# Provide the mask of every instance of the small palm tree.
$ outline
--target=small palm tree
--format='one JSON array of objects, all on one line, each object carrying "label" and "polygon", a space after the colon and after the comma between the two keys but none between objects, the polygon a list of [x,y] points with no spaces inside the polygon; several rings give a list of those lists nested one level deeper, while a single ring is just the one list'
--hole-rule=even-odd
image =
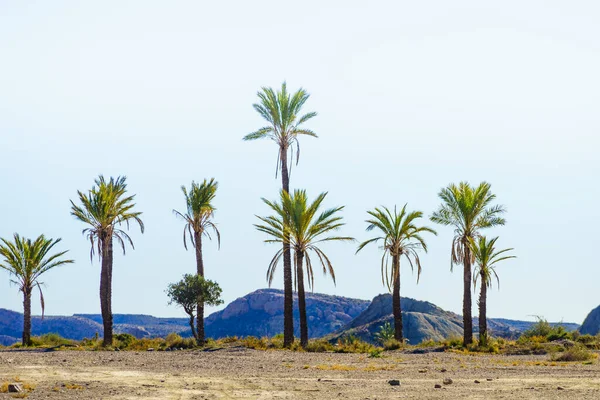
[{"label": "small palm tree", "polygon": [[112,298],[113,244],[113,238],[120,245],[125,255],[125,244],[128,243],[134,248],[133,242],[127,233],[118,227],[124,223],[128,229],[131,221],[135,221],[139,226],[142,233],[144,232],[144,224],[140,218],[141,212],[133,211],[135,195],[127,196],[126,176],[106,180],[101,174],[95,181],[95,186],[86,193],[78,191],[80,205],[76,205],[71,199],[71,215],[90,226],[83,230],[83,233],[91,243],[90,260],[97,253],[101,263],[100,296],[104,333],[103,338],[103,345],[108,346],[112,345],[113,331]]},{"label": "small palm tree", "polygon": [[[335,273],[331,261],[319,246],[320,243],[332,241],[354,241],[352,237],[330,236],[324,236],[343,227],[342,217],[337,215],[344,207],[332,208],[319,213],[319,209],[327,193],[320,194],[313,202],[309,204],[305,190],[295,190],[291,196],[286,191],[281,191],[281,203],[262,200],[275,212],[275,216],[263,217],[257,217],[264,223],[255,225],[258,230],[270,235],[271,239],[264,240],[268,243],[283,243],[288,240],[295,254],[296,286],[297,284],[299,306],[301,346],[305,348],[308,344],[308,331],[304,283],[304,265],[306,265],[307,280],[309,288],[314,288],[313,262],[309,253],[314,253],[321,264],[324,274],[330,274],[335,284]],[[274,272],[283,252],[283,248],[276,253],[269,266],[267,273],[269,284],[273,279]]]},{"label": "small palm tree", "polygon": [[463,317],[464,331],[463,344],[467,345],[473,342],[471,285],[472,275],[471,267],[474,259],[469,246],[470,240],[479,238],[479,230],[505,224],[505,219],[500,216],[506,211],[501,205],[491,206],[496,197],[491,191],[491,184],[482,181],[478,187],[473,187],[466,182],[462,182],[458,185],[452,184],[440,191],[439,196],[442,201],[440,208],[430,216],[431,221],[442,225],[454,227],[454,235],[451,252],[451,271],[455,264],[463,264]]},{"label": "small palm tree", "polygon": [[485,236],[481,236],[476,240],[470,238],[469,246],[470,250],[474,257],[476,262],[476,267],[474,273],[474,285],[476,286],[478,280],[481,281],[480,295],[478,304],[479,308],[479,339],[480,345],[486,345],[487,341],[487,289],[492,287],[492,275],[495,277],[499,286],[499,279],[495,269],[497,263],[507,259],[516,258],[516,256],[503,254],[513,250],[512,248],[496,251],[495,246],[498,237],[488,240]]},{"label": "small palm tree", "polygon": [[[253,104],[254,108],[269,124],[247,135],[242,139],[249,141],[260,139],[269,139],[275,142],[278,148],[276,175],[281,170],[282,190],[289,193],[289,177],[293,163],[288,161],[288,153],[291,153],[289,160],[293,161],[295,151],[296,165],[299,160],[300,150],[298,138],[301,135],[317,137],[315,133],[302,125],[316,116],[317,112],[311,112],[301,115],[303,106],[310,96],[302,87],[293,94],[287,92],[287,86],[284,81],[279,92],[265,86],[257,94],[259,98],[259,103]],[[293,281],[291,265],[291,255],[288,240],[284,240],[283,247],[284,281],[284,347],[290,347],[294,340],[293,317]]]},{"label": "small palm tree", "polygon": [[[422,270],[419,255],[420,250],[427,252],[427,245],[421,234],[425,232],[437,234],[434,230],[428,227],[416,225],[416,221],[422,217],[422,212],[418,211],[408,212],[406,203],[399,214],[395,207],[393,214],[387,207],[377,208],[367,213],[373,218],[367,220],[367,232],[376,229],[383,235],[368,240],[360,244],[356,253],[362,250],[368,244],[383,241],[383,253],[381,266],[382,282],[392,292],[394,323],[394,339],[403,342],[403,328],[400,297],[400,260],[403,255],[413,270],[416,264],[417,270],[417,283]],[[389,266],[389,257],[392,261],[391,270]]]},{"label": "small palm tree", "polygon": [[17,234],[14,234],[13,242],[1,238],[0,249],[0,254],[5,260],[0,264],[0,268],[7,270],[16,279],[11,281],[19,286],[19,290],[23,293],[24,319],[22,341],[23,346],[28,346],[31,342],[31,295],[34,287],[37,286],[40,292],[40,297],[42,309],[42,317],[43,319],[45,307],[43,293],[41,289],[42,282],[39,281],[41,275],[50,270],[61,265],[72,263],[75,261],[61,258],[68,252],[66,251],[50,254],[53,247],[61,241],[61,239],[47,239],[44,235],[40,235],[35,241],[23,238]]},{"label": "small palm tree", "polygon": [[[185,221],[183,236],[184,247],[187,249],[187,236],[189,235],[190,240],[195,249],[197,269],[197,275],[204,278],[204,263],[202,251],[202,236],[212,239],[209,230],[213,230],[216,235],[219,247],[220,247],[220,233],[212,220],[215,210],[216,210],[212,203],[216,195],[218,184],[213,177],[210,181],[204,180],[200,185],[193,181],[189,192],[183,185],[181,188],[186,200],[187,211],[185,214],[173,209],[173,212]],[[204,319],[204,300],[199,298],[197,304],[196,322],[197,324],[197,340],[199,345],[203,345],[205,340]]]}]

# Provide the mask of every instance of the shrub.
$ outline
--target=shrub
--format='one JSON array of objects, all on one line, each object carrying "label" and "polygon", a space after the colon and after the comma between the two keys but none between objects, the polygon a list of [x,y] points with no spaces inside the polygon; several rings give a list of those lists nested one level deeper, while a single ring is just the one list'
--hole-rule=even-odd
[{"label": "shrub", "polygon": [[556,326],[558,327],[553,327],[547,337],[548,340],[551,341],[566,339],[569,335],[569,334],[563,326]]},{"label": "shrub", "polygon": [[359,339],[354,335],[352,334],[339,339],[334,351],[338,353],[368,353],[376,348],[376,347],[369,343],[363,341]]},{"label": "shrub", "polygon": [[[165,342],[164,344],[166,348],[171,349],[191,349],[197,346],[195,339],[191,337],[187,338],[182,338],[179,334],[175,333],[171,333],[165,338]],[[209,345],[210,340],[205,343],[205,345]]]},{"label": "shrub", "polygon": [[434,347],[439,345],[439,343],[435,342],[433,339],[429,338],[427,339],[425,339],[416,346],[420,348]]},{"label": "shrub", "polygon": [[259,350],[266,350],[268,349],[270,344],[268,338],[264,337],[263,338],[259,338],[252,336],[248,336],[248,337],[241,339],[240,342],[242,345],[248,348]]},{"label": "shrub", "polygon": [[329,342],[323,339],[318,339],[314,340],[310,340],[308,346],[304,349],[308,352],[323,352],[334,351],[334,346]]},{"label": "shrub", "polygon": [[383,348],[386,350],[395,350],[399,349],[403,347],[403,343],[397,340],[392,337],[384,342],[383,344]]},{"label": "shrub", "polygon": [[381,344],[382,344],[389,340],[394,338],[394,328],[391,324],[390,322],[386,322],[380,327],[379,331],[374,334],[375,341],[376,340]]},{"label": "shrub", "polygon": [[120,349],[123,349],[128,348],[138,340],[136,337],[130,334],[124,333],[120,333],[122,334],[117,334],[113,336],[113,341],[114,347],[116,347]]},{"label": "shrub", "polygon": [[464,347],[463,344],[463,339],[459,337],[450,337],[441,342],[441,343],[444,347],[453,349],[456,348],[460,348]]},{"label": "shrub", "polygon": [[49,333],[41,336],[31,337],[31,346],[36,347],[45,347],[68,346],[75,346],[76,344],[75,340],[66,339],[55,333]]},{"label": "shrub", "polygon": [[381,358],[383,350],[384,349],[379,348],[375,348],[369,352],[369,358]]},{"label": "shrub", "polygon": [[552,361],[566,362],[583,361],[587,361],[597,357],[597,355],[589,350],[583,345],[576,345],[558,354],[554,354],[551,358]]}]

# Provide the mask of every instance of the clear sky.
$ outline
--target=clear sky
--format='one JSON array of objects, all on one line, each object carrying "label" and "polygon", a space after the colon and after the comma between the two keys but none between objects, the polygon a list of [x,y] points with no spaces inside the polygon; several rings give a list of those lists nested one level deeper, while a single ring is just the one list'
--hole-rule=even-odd
[{"label": "clear sky", "polygon": [[[168,305],[164,289],[183,274],[195,271],[194,253],[183,248],[181,223],[171,211],[186,207],[179,186],[214,176],[219,182],[216,219],[223,238],[220,252],[215,243],[205,243],[206,275],[221,284],[226,303],[266,285],[265,272],[276,247],[262,243],[264,236],[254,230],[255,215],[268,212],[259,197],[276,198],[281,181],[275,179],[276,147],[271,141],[244,143],[241,137],[265,124],[251,107],[260,86],[279,86],[285,79],[292,90],[302,86],[312,94],[304,109],[320,113],[309,125],[321,137],[301,139],[301,162],[292,172],[291,187],[307,189],[310,196],[329,190],[326,205],[346,205],[344,233],[365,241],[366,210],[381,205],[407,204],[429,216],[439,204],[437,192],[451,182],[488,180],[507,212],[507,225],[487,233],[500,236],[499,246],[514,247],[519,258],[499,266],[501,285],[489,293],[488,315],[528,320],[533,315],[579,323],[599,302],[600,265],[598,261],[600,112],[600,5],[595,1],[350,1],[289,2],[117,1],[80,2],[1,1],[0,15],[0,235],[57,236],[76,263],[50,272],[44,277],[47,314],[99,313],[99,264],[89,260],[89,244],[80,232],[85,227],[70,216],[70,200],[91,187],[97,174],[126,175],[148,230],[144,234],[131,230],[136,249],[114,259],[113,312],[183,317],[183,311]],[[459,314],[462,308],[462,277],[459,269],[450,273],[451,228],[437,227],[440,236],[429,238],[430,253],[422,257],[424,271],[419,285],[407,266],[402,269],[402,295],[430,301]],[[369,299],[384,291],[379,272],[380,251],[374,246],[355,256],[356,244],[335,243],[326,247],[337,271],[337,287],[318,273],[315,286],[318,292]],[[0,271],[0,307],[22,310],[21,296]],[[280,273],[273,287],[283,287]]]}]

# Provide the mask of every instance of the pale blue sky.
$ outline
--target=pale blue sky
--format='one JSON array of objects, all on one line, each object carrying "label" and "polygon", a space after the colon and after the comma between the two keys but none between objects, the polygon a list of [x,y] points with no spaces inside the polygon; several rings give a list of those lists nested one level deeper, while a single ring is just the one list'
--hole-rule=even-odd
[{"label": "pale blue sky", "polygon": [[[291,88],[305,87],[312,95],[305,108],[320,113],[309,125],[321,138],[303,138],[300,165],[292,171],[292,188],[306,188],[311,196],[329,190],[327,205],[346,205],[344,234],[365,240],[365,210],[380,205],[408,204],[428,215],[438,206],[437,191],[450,182],[488,180],[508,211],[506,227],[492,231],[502,247],[515,247],[519,258],[500,265],[501,290],[493,289],[488,300],[489,316],[528,319],[533,315],[579,322],[600,302],[598,257],[600,112],[600,7],[596,1],[516,1],[486,2],[482,1],[293,2],[11,1],[0,1],[0,236],[21,235],[60,237],[76,263],[50,272],[44,278],[48,314],[99,313],[99,264],[89,262],[89,245],[81,234],[82,225],[68,214],[77,190],[90,189],[96,176],[125,174],[147,227],[145,235],[131,231],[137,248],[115,258],[113,312],[181,316],[183,311],[167,305],[164,287],[195,269],[193,253],[183,250],[182,224],[170,210],[185,208],[180,186],[210,176],[219,180],[216,221],[223,236],[220,252],[214,242],[204,245],[207,276],[221,284],[227,302],[266,285],[265,270],[275,247],[261,243],[264,236],[254,230],[255,215],[267,212],[259,197],[275,198],[281,181],[275,179],[276,147],[270,142],[243,143],[241,137],[264,124],[251,106],[261,85],[278,86],[285,79]],[[462,276],[449,270],[451,228],[437,227],[440,236],[429,238],[430,253],[422,257],[424,269],[419,286],[408,268],[403,269],[402,295],[427,300],[454,312],[461,312]],[[384,291],[379,274],[380,253],[374,246],[355,257],[353,244],[332,244],[326,248],[336,267],[338,285],[317,274],[315,291],[368,299]],[[0,274],[0,307],[21,310],[21,297],[4,272]],[[282,287],[280,274],[273,287]]]}]

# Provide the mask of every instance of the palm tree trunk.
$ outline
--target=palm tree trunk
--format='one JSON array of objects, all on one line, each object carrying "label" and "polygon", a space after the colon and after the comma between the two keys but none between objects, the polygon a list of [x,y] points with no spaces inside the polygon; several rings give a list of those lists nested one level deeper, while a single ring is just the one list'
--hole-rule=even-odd
[{"label": "palm tree trunk", "polygon": [[395,329],[394,338],[402,343],[403,341],[403,326],[401,309],[400,286],[400,263],[399,256],[392,256],[393,270],[395,274],[393,284],[393,307],[394,323]]},{"label": "palm tree trunk", "polygon": [[471,252],[466,242],[464,245],[464,258],[463,262],[464,266],[464,273],[463,280],[464,278],[463,305],[463,322],[464,328],[463,343],[465,346],[471,344],[473,340],[472,306],[471,289],[471,282],[472,278],[471,267]]},{"label": "palm tree trunk", "polygon": [[305,291],[304,287],[303,268],[303,263],[304,253],[297,251],[296,254],[297,285],[298,289],[298,302],[300,321],[300,336],[301,346],[305,349],[308,345],[308,331],[306,310]]},{"label": "palm tree trunk", "polygon": [[31,297],[32,287],[24,287],[23,290],[24,301],[23,299],[24,313],[23,329],[22,340],[22,345],[27,346],[31,344]]},{"label": "palm tree trunk", "polygon": [[[284,287],[284,347],[289,348],[293,344],[294,340],[293,313],[293,284],[291,260],[291,254],[289,242],[289,238],[285,236],[283,245]],[[287,164],[287,146],[283,146],[280,150],[281,171],[283,191],[289,193],[289,174]]]},{"label": "palm tree trunk", "polygon": [[[203,346],[205,341],[204,320],[204,302],[202,298],[199,298],[197,305],[197,314],[196,318],[197,330],[197,334],[196,338],[199,346]],[[199,276],[204,277],[204,269],[202,249],[202,232],[194,232],[194,238],[196,246],[196,251],[197,273]]]},{"label": "palm tree trunk", "polygon": [[486,303],[487,297],[487,283],[482,273],[481,278],[481,285],[479,301],[479,344],[483,346],[487,345],[487,307]]},{"label": "palm tree trunk", "polygon": [[100,293],[101,310],[103,322],[103,346],[111,346],[113,341],[112,322],[111,294],[112,268],[112,260],[113,256],[112,251],[112,237],[105,235],[101,238],[102,257],[101,264]]}]

